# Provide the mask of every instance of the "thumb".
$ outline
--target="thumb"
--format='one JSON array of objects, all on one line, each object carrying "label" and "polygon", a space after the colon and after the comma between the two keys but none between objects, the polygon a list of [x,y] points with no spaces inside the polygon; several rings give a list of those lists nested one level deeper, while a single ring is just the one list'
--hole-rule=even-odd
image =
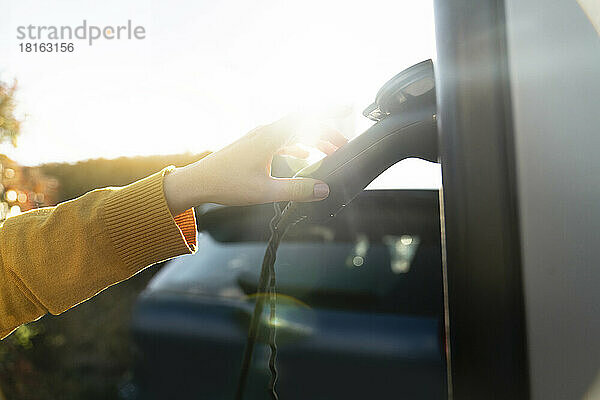
[{"label": "thumb", "polygon": [[274,199],[271,201],[293,201],[306,202],[322,200],[326,198],[329,194],[329,186],[325,183],[319,180],[308,178],[273,178],[272,181]]}]

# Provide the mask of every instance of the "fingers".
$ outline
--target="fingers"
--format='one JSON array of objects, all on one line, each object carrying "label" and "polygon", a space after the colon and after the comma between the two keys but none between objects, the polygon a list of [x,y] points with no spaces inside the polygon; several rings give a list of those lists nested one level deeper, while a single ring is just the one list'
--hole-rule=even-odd
[{"label": "fingers", "polygon": [[336,151],[338,147],[329,142],[323,140],[319,140],[316,145],[317,148],[321,151],[327,155],[330,155]]},{"label": "fingers", "polygon": [[338,147],[340,147],[348,143],[348,139],[341,134],[338,130],[328,127],[324,126],[322,132],[321,139],[326,141]]},{"label": "fingers", "polygon": [[[320,141],[328,142],[337,148],[345,145],[348,141],[340,132],[322,123],[307,118],[303,118],[295,114],[291,114],[263,128],[257,130],[256,135],[263,139],[266,146],[273,152],[279,151],[282,147],[291,146],[297,143],[303,143],[313,146],[318,145]],[[328,151],[332,148],[328,146]]]},{"label": "fingers", "polygon": [[302,159],[304,159],[308,158],[310,154],[307,150],[303,148],[298,145],[294,145],[290,146],[284,146],[276,153],[282,155],[286,155]]},{"label": "fingers", "polygon": [[322,200],[326,198],[329,194],[329,189],[328,185],[321,181],[308,178],[288,178],[284,179],[274,178],[271,181],[271,191],[273,198],[269,201],[291,201],[306,202]]},{"label": "fingers", "polygon": [[291,146],[298,141],[297,136],[299,132],[300,122],[297,116],[291,114],[264,127],[259,130],[260,139],[264,140],[264,143],[269,150],[273,152],[273,153],[286,146]]}]

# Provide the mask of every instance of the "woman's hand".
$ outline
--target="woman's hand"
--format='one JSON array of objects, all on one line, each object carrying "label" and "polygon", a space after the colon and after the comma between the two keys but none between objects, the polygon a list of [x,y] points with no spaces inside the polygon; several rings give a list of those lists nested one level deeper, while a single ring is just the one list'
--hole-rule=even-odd
[{"label": "woman's hand", "polygon": [[[274,154],[284,154],[302,158],[308,156],[307,151],[296,145],[300,139],[303,124],[295,117],[286,117],[272,124],[256,128],[240,139],[219,151],[183,168],[178,168],[165,176],[164,187],[166,199],[172,214],[176,215],[190,208],[203,203],[216,203],[226,205],[246,205],[280,201],[309,201],[322,200],[328,196],[329,188],[323,181],[305,178],[275,178],[271,176],[271,164]],[[339,132],[323,126],[312,125],[312,130],[317,130],[318,138],[314,145],[329,155],[348,141]]]}]

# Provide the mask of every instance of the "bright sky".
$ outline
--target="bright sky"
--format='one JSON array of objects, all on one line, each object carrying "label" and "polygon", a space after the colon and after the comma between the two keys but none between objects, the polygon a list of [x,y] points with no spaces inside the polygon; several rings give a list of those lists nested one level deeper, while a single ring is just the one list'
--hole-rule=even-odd
[{"label": "bright sky", "polygon": [[[26,165],[55,161],[75,161],[88,158],[177,153],[219,149],[259,124],[264,124],[289,112],[314,106],[351,105],[354,114],[334,124],[349,138],[368,127],[370,122],[360,115],[362,109],[372,102],[379,87],[400,70],[434,55],[433,11],[431,2],[386,0],[376,2],[339,0],[258,1],[106,0],[102,2],[83,0],[0,0],[0,80],[19,79],[18,113],[27,114],[18,148],[0,147],[0,151]],[[146,40],[99,40],[89,47],[85,41],[75,41],[74,53],[20,53],[17,26],[38,25],[81,25],[84,18],[91,25],[124,25],[130,19],[134,25],[145,26]],[[439,167],[409,160],[397,172],[408,186],[439,186]]]}]

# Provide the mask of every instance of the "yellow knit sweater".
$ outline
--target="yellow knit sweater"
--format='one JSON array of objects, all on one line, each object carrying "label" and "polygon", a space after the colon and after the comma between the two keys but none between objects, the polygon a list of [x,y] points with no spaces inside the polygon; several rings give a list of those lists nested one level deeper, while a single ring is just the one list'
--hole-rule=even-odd
[{"label": "yellow knit sweater", "polygon": [[0,339],[5,337],[21,324],[37,319],[47,313],[59,314],[84,301],[106,288],[130,277],[151,264],[180,255],[192,253],[196,250],[196,229],[194,213],[191,209],[175,217],[171,216],[163,191],[163,177],[172,167],[168,167],[156,174],[121,188],[109,188],[94,190],[77,199],[60,204],[55,207],[37,209],[8,219],[0,227]]}]

